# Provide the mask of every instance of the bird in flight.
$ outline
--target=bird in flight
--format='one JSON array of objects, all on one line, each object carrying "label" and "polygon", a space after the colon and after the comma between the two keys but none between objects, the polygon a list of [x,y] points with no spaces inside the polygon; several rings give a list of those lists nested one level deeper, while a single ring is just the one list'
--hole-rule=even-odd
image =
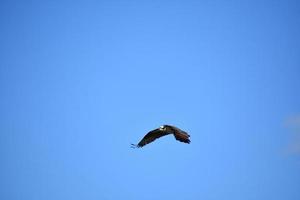
[{"label": "bird in flight", "polygon": [[189,139],[190,135],[188,133],[174,126],[168,125],[162,125],[162,126],[147,133],[138,144],[131,144],[132,146],[132,148],[140,148],[148,144],[161,137],[169,134],[173,134],[176,140],[177,140],[181,142],[188,143],[189,145],[190,141]]}]

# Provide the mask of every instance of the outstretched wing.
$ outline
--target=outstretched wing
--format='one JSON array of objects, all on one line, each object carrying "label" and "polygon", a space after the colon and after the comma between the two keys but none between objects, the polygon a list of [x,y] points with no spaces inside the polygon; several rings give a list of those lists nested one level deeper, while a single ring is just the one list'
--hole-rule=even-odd
[{"label": "outstretched wing", "polygon": [[158,138],[159,138],[166,135],[170,134],[170,133],[163,131],[159,129],[154,129],[156,130],[153,130],[147,133],[143,138],[136,146],[137,147],[142,147],[152,142]]},{"label": "outstretched wing", "polygon": [[168,126],[172,131],[172,132],[174,135],[175,139],[181,142],[187,143],[189,144],[190,142],[190,138],[189,140],[190,135],[186,132],[174,126]]},{"label": "outstretched wing", "polygon": [[190,143],[189,136],[190,135],[179,133],[174,133],[175,139],[181,142],[188,143],[189,144]]}]

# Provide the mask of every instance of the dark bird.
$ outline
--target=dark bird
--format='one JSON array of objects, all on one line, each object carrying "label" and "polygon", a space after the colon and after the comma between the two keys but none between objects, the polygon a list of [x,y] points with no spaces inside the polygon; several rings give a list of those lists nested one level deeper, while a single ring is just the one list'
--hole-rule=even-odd
[{"label": "dark bird", "polygon": [[190,141],[189,139],[190,135],[188,133],[174,126],[166,125],[162,125],[162,126],[147,133],[137,145],[135,144],[131,144],[133,148],[140,148],[148,144],[161,137],[169,134],[173,134],[176,140],[178,140],[181,142],[188,143],[189,145]]}]

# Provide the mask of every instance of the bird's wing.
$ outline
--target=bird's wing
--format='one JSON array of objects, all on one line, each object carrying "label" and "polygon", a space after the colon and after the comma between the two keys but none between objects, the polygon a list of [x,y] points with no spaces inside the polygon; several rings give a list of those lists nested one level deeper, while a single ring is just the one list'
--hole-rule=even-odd
[{"label": "bird's wing", "polygon": [[152,142],[156,139],[166,135],[171,134],[169,133],[158,129],[154,129],[156,130],[153,130],[147,133],[143,138],[137,145],[137,147],[143,147],[143,146]]},{"label": "bird's wing", "polygon": [[181,133],[182,132],[188,134],[186,132],[174,126],[169,125],[165,125],[168,129],[169,127],[169,130],[173,133]]},{"label": "bird's wing", "polygon": [[181,142],[188,143],[189,144],[190,143],[189,136],[188,134],[185,134],[177,132],[175,133],[174,134],[175,139]]},{"label": "bird's wing", "polygon": [[188,143],[190,143],[189,137],[191,136],[186,132],[174,126],[169,126],[169,127],[172,131],[174,135],[175,139],[181,142]]}]

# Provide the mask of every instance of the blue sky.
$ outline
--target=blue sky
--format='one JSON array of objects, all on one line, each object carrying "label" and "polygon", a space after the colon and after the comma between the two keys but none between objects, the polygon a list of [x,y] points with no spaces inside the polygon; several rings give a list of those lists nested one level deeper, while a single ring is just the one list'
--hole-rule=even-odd
[{"label": "blue sky", "polygon": [[[1,1],[0,6],[0,103],[0,153],[1,157],[0,176],[0,199],[12,200],[89,199],[113,200],[118,199],[159,199],[258,200],[262,199],[285,200],[300,200],[300,56],[300,4],[297,0],[247,1],[121,1]],[[140,149],[130,149],[130,143],[137,143],[146,133],[163,124],[174,124],[191,134],[191,145],[177,142],[172,136],[166,136]]]}]

